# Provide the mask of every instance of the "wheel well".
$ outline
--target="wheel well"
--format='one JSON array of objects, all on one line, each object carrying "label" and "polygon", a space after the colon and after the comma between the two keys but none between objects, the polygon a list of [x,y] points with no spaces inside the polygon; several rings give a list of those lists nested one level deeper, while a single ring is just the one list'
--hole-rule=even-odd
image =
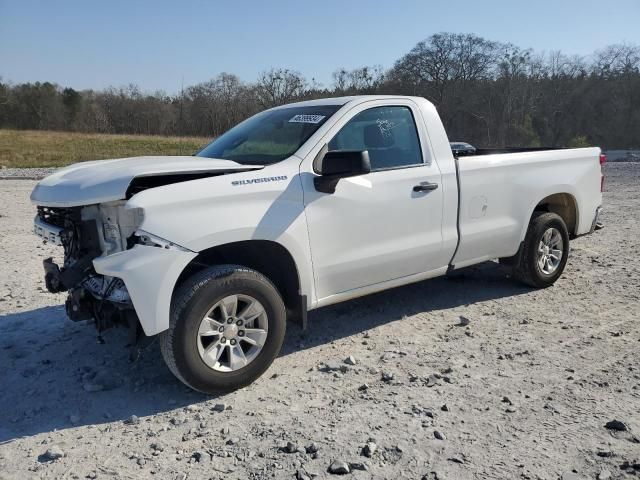
[{"label": "wheel well", "polygon": [[546,197],[538,203],[534,210],[535,211],[543,211],[555,213],[559,215],[562,218],[566,225],[570,235],[574,235],[577,227],[577,206],[575,199],[571,194],[565,193],[557,193]]},{"label": "wheel well", "polygon": [[295,262],[288,250],[276,242],[264,240],[250,240],[226,244],[214,247],[201,251],[190,263],[185,269],[178,280],[178,284],[198,271],[214,265],[227,264],[238,264],[256,270],[264,275],[272,281],[282,296],[288,311],[297,311],[301,305],[299,276]]}]

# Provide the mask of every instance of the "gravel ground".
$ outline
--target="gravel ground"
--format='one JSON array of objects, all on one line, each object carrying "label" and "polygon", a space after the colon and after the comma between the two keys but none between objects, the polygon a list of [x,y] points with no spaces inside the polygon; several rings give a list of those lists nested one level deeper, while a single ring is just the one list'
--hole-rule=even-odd
[{"label": "gravel ground", "polygon": [[593,479],[640,478],[640,222],[640,165],[610,164],[608,170],[604,231],[572,241],[572,253],[564,276],[550,289],[534,291],[512,282],[498,265],[490,262],[460,272],[451,277],[427,281],[312,312],[308,333],[291,324],[282,354],[262,378],[244,390],[215,398],[192,393],[172,377],[153,344],[134,363],[127,362],[126,331],[109,331],[99,343],[92,325],[67,321],[62,306],[64,296],[45,293],[40,261],[58,250],[41,244],[29,233],[34,210],[27,200],[34,181],[0,181],[0,249],[3,261],[0,284],[0,478],[213,479],[335,478],[328,470],[349,471],[352,478],[435,479]]},{"label": "gravel ground", "polygon": [[35,180],[43,178],[58,169],[53,167],[49,168],[5,168],[0,168],[0,180],[21,179],[28,179]]}]

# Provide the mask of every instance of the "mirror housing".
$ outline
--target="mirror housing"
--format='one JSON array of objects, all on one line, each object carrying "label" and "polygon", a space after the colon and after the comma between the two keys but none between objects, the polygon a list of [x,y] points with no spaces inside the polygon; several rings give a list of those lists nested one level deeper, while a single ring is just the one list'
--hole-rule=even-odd
[{"label": "mirror housing", "polygon": [[314,162],[314,171],[321,176],[314,178],[314,183],[316,190],[325,193],[334,193],[336,185],[341,178],[345,178],[362,175],[370,173],[371,169],[368,151],[343,150],[331,151],[324,151],[324,149]]}]

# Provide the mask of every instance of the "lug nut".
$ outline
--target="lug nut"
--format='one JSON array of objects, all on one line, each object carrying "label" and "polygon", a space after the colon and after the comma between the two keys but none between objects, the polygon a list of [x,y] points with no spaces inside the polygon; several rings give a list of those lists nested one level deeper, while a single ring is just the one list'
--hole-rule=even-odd
[{"label": "lug nut", "polygon": [[240,330],[238,333],[238,336],[243,337],[245,333],[244,330]]},{"label": "lug nut", "polygon": [[244,322],[240,319],[238,319],[236,323],[236,325],[241,326],[243,323]]},{"label": "lug nut", "polygon": [[219,332],[223,332],[224,331],[224,327],[222,326],[220,327],[219,328]]},{"label": "lug nut", "polygon": [[223,336],[220,340],[221,343],[226,343],[226,338],[224,337]]},{"label": "lug nut", "polygon": [[230,342],[231,345],[235,345],[236,344],[236,340],[235,339],[231,339]]},{"label": "lug nut", "polygon": [[233,319],[232,318],[228,318],[227,321],[228,325],[229,324],[233,323]]}]

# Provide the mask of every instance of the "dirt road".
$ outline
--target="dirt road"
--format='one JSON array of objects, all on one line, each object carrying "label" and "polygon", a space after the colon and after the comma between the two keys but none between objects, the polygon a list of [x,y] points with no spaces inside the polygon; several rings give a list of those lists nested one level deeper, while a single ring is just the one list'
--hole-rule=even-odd
[{"label": "dirt road", "polygon": [[572,241],[572,253],[564,276],[550,289],[534,291],[512,282],[500,265],[488,263],[456,273],[453,277],[427,281],[312,312],[307,334],[291,324],[283,353],[258,382],[244,390],[212,399],[187,390],[166,370],[155,344],[149,347],[138,362],[128,363],[125,331],[109,331],[99,343],[93,326],[68,322],[61,305],[65,297],[45,293],[40,262],[58,249],[40,244],[30,231],[34,208],[27,203],[33,181],[0,181],[0,478],[208,479],[335,478],[328,468],[351,470],[350,478],[435,479],[580,479],[640,477],[640,164],[610,164],[608,173],[604,230]]}]

